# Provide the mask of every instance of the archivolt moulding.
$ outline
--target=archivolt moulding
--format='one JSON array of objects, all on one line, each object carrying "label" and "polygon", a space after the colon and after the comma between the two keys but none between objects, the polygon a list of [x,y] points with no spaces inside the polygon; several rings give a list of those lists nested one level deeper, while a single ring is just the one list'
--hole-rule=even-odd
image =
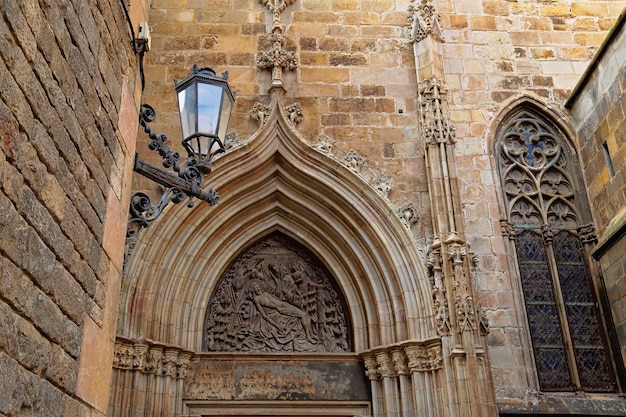
[{"label": "archivolt moulding", "polygon": [[204,316],[210,297],[218,279],[238,255],[252,243],[273,232],[280,232],[302,244],[318,258],[335,278],[346,300],[352,323],[354,348],[356,352],[409,340],[423,340],[436,336],[432,314],[432,299],[425,268],[410,232],[385,200],[357,174],[335,159],[307,145],[288,119],[279,93],[274,93],[267,120],[253,136],[215,161],[210,185],[221,193],[220,204],[214,207],[202,205],[190,210],[174,207],[142,234],[125,276],[118,330],[119,335],[132,338],[148,338],[200,352]]}]

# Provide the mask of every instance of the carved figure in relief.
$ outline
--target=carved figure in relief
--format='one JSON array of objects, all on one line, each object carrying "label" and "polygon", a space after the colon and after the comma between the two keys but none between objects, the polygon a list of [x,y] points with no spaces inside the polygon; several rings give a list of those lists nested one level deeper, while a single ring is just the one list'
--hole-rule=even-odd
[{"label": "carved figure in relief", "polygon": [[283,329],[284,323],[279,323],[279,321],[272,318],[265,308],[273,309],[282,315],[300,319],[301,324],[304,329],[307,339],[312,342],[316,342],[311,325],[311,318],[306,312],[295,306],[279,299],[267,292],[263,291],[262,285],[260,281],[253,281],[251,284],[253,294],[252,297],[256,307],[262,318],[275,327],[276,330]]},{"label": "carved figure in relief", "polygon": [[236,262],[219,281],[209,304],[205,321],[205,346],[210,351],[311,352],[344,352],[349,350],[346,319],[340,299],[323,270],[312,262],[310,257],[279,233],[253,247]]}]

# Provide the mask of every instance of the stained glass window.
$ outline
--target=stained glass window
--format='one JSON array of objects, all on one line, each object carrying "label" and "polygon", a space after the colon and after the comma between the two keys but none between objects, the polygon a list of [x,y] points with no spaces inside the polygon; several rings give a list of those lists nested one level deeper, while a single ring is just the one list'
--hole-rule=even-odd
[{"label": "stained glass window", "polygon": [[512,116],[500,131],[497,145],[496,156],[506,203],[518,263],[530,334],[540,387],[545,391],[561,391],[582,390],[598,392],[610,392],[615,390],[615,384],[590,274],[580,237],[582,196],[578,190],[579,168],[559,130],[532,111],[523,110]]}]

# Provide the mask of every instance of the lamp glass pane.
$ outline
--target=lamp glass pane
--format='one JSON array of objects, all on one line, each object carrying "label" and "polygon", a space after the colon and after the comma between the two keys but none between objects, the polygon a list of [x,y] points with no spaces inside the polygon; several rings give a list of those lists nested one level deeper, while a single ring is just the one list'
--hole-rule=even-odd
[{"label": "lamp glass pane", "polygon": [[221,115],[220,114],[219,128],[218,126],[219,131],[218,135],[221,141],[224,142],[226,135],[230,117],[231,116],[232,102],[230,98],[225,91],[223,99]]},{"label": "lamp glass pane", "polygon": [[197,129],[197,97],[195,85],[193,84],[178,93],[178,100],[183,138],[186,138],[193,134]]},{"label": "lamp glass pane", "polygon": [[220,113],[220,108],[222,97],[222,88],[218,86],[202,83],[198,83],[198,133],[200,134],[214,136],[218,134],[218,125]]}]

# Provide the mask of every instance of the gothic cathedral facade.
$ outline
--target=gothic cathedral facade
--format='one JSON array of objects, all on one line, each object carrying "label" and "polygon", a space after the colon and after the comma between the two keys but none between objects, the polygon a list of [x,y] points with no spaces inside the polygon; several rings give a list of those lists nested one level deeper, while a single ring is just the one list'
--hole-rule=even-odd
[{"label": "gothic cathedral facade", "polygon": [[[626,1],[440,0],[23,0],[0,2],[0,152],[0,375],[0,415],[187,416],[466,417],[536,415],[624,415],[626,384]],[[138,126],[141,104],[150,104],[158,114],[150,123],[182,155],[174,80],[184,79],[195,64],[224,74],[236,96],[223,154],[216,158],[202,188],[219,191],[219,204],[183,200],[133,171],[136,154],[158,167],[162,161],[149,142],[152,132]],[[128,222],[128,209],[144,204],[134,197],[161,201],[139,224]]]}]

